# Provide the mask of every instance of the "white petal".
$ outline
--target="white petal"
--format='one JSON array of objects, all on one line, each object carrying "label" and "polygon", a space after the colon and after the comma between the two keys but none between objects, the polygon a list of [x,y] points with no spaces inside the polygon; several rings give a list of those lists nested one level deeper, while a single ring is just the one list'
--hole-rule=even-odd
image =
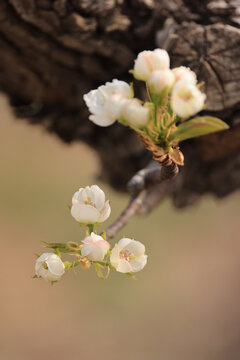
[{"label": "white petal", "polygon": [[38,271],[37,273],[36,271],[36,275],[43,278],[44,279],[46,279],[48,275],[48,270],[46,269],[42,266],[41,266]]},{"label": "white petal", "polygon": [[91,232],[90,236],[87,237],[83,240],[81,241],[85,244],[92,244],[100,241],[104,241],[103,237],[94,233],[95,232]]},{"label": "white petal", "polygon": [[127,260],[123,259],[120,259],[120,260],[117,267],[116,266],[116,271],[123,273],[128,273],[133,271],[133,270],[130,264]]},{"label": "white petal", "polygon": [[150,62],[151,51],[144,51],[139,53],[136,60],[135,59],[134,70],[134,77],[140,80],[148,80],[149,77],[152,71],[151,60]]},{"label": "white petal", "polygon": [[123,108],[123,115],[124,119],[132,125],[141,127],[146,125],[148,122],[150,114],[149,109],[148,107],[144,107],[135,99],[131,100],[128,100],[125,104]]},{"label": "white petal", "polygon": [[120,260],[120,255],[119,257],[120,250],[117,243],[116,245],[115,243],[115,245],[111,252],[110,257],[110,262],[114,268],[117,268],[118,264]]},{"label": "white petal", "polygon": [[109,97],[112,95],[117,94],[121,94],[129,98],[132,97],[132,93],[131,88],[128,83],[127,83],[124,81],[113,79],[113,81],[111,82],[107,82],[105,86],[101,87],[102,90],[107,99]]},{"label": "white petal", "polygon": [[48,268],[49,272],[54,276],[61,277],[65,271],[65,266],[59,257],[58,255],[52,254],[51,258],[50,258],[46,261]]},{"label": "white petal", "polygon": [[91,251],[88,255],[88,259],[94,261],[102,261],[104,258],[104,254],[105,256],[104,252],[101,247],[96,246],[92,246],[92,250]]},{"label": "white petal", "polygon": [[151,57],[152,69],[153,70],[161,70],[168,69],[170,65],[170,59],[168,54],[166,50],[162,49],[155,49],[152,53]]},{"label": "white petal", "polygon": [[[84,203],[88,201],[87,191],[86,193],[86,188],[80,188],[78,193],[78,197],[77,195],[76,199],[79,205],[80,204],[86,204]],[[75,201],[74,203],[76,203]]]},{"label": "white petal", "polygon": [[136,272],[142,270],[145,266],[147,262],[147,255],[141,255],[140,257],[134,260],[131,260],[130,263],[132,268],[132,272]]},{"label": "white petal", "polygon": [[182,80],[185,82],[190,83],[194,85],[196,85],[197,81],[197,78],[195,73],[189,68],[182,66],[174,68],[173,67],[172,71],[175,77],[175,82]]},{"label": "white petal", "polygon": [[94,114],[99,114],[103,113],[104,109],[104,104],[106,99],[105,99],[104,95],[101,90],[97,89],[95,89],[84,95],[83,98],[90,112]]},{"label": "white petal", "polygon": [[108,117],[112,119],[116,119],[116,120],[120,119],[122,115],[122,111],[123,107],[128,99],[123,95],[121,94],[117,94],[110,96],[106,102],[105,107],[105,112]]},{"label": "white petal", "polygon": [[78,199],[79,191],[78,191],[76,192],[75,192],[72,198],[72,204],[78,203]]},{"label": "white petal", "polygon": [[84,258],[85,257],[90,253],[91,253],[92,249],[92,244],[89,244],[85,243],[82,248],[81,250],[81,254]]},{"label": "white petal", "polygon": [[171,105],[174,112],[181,117],[186,118],[195,114],[203,109],[205,98],[206,100],[206,95],[202,93],[196,86],[190,83],[186,83],[183,81],[179,81],[173,88],[171,101]]},{"label": "white petal", "polygon": [[[86,257],[87,255],[88,259],[95,261],[102,261],[108,250],[110,246],[110,244],[102,238],[101,240],[95,242],[95,243],[90,240],[88,244],[86,239],[82,241],[84,244],[81,250],[81,252],[82,256]],[[92,234],[93,234],[92,232],[91,236],[92,238]]]},{"label": "white petal", "polygon": [[106,114],[101,114],[99,115],[90,115],[89,118],[92,122],[99,126],[106,127],[111,125],[117,120],[115,119],[108,118]]},{"label": "white petal", "polygon": [[38,256],[36,263],[40,263],[46,261],[49,257],[50,256],[54,253],[43,253],[39,258]]},{"label": "white petal", "polygon": [[143,254],[144,254],[145,250],[145,246],[140,242],[139,241],[131,240],[127,246],[125,246],[125,249],[129,250],[130,252],[134,254],[134,256],[138,256],[137,257]]},{"label": "white petal", "polygon": [[99,212],[97,209],[90,205],[88,205],[74,204],[71,209],[71,213],[72,215],[75,219],[77,221],[80,223],[89,224],[91,224],[99,222],[100,213]]},{"label": "white petal", "polygon": [[96,206],[96,207],[99,211],[103,208],[105,201],[105,194],[101,188],[100,190],[100,187],[96,185],[92,185],[91,188],[91,190],[94,196],[94,200],[93,201]]},{"label": "white petal", "polygon": [[110,201],[106,201],[104,206],[101,211],[99,219],[99,223],[100,221],[101,223],[108,219],[109,215],[110,217],[111,212],[111,208],[109,202]]},{"label": "white petal", "polygon": [[121,239],[120,239],[117,245],[118,245],[119,251],[123,251],[121,250],[123,249],[131,243],[132,239],[128,238],[123,238]]},{"label": "white petal", "polygon": [[152,91],[158,94],[162,94],[160,93],[165,89],[169,91],[172,87],[174,83],[175,79],[174,75],[170,69],[166,69],[164,70],[157,70],[153,72],[149,78],[148,83],[150,87],[151,91]]}]

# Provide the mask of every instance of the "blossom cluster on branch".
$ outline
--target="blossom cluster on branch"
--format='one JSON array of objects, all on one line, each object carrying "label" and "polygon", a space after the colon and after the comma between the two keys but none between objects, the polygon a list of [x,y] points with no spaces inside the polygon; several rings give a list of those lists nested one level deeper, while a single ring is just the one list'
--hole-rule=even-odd
[{"label": "blossom cluster on branch", "polygon": [[[59,280],[67,269],[80,265],[84,269],[88,269],[92,265],[96,267],[97,274],[100,278],[104,279],[108,276],[111,269],[115,270],[133,277],[133,273],[137,272],[143,269],[147,262],[147,256],[145,253],[145,246],[138,241],[128,238],[123,238],[112,247],[106,239],[106,233],[98,235],[95,229],[110,216],[111,210],[109,202],[105,200],[105,193],[95,184],[90,187],[80,188],[73,196],[72,200],[71,213],[80,226],[86,227],[86,235],[83,239],[80,244],[74,242],[62,243],[45,243],[45,247],[54,249],[54,253],[44,253],[37,258],[35,266],[35,277],[40,277],[53,283]],[[67,261],[63,262],[61,258],[61,253],[65,253],[74,257],[74,261]]]},{"label": "blossom cluster on branch", "polygon": [[[218,118],[207,116],[192,117],[204,108],[206,96],[201,90],[203,84],[198,84],[196,74],[190,69],[183,66],[170,69],[170,61],[168,53],[162,49],[156,49],[152,51],[143,51],[139,53],[135,61],[134,68],[130,71],[136,79],[145,82],[148,97],[148,101],[142,101],[134,96],[133,84],[129,84],[123,81],[115,79],[95,89],[84,95],[84,100],[91,114],[89,118],[92,122],[100,126],[108,126],[117,121],[123,125],[131,127],[138,135],[145,147],[152,152],[154,160],[162,164],[161,168],[172,165],[176,168],[184,163],[184,157],[179,148],[179,143],[184,140],[222,130],[227,129],[228,125]],[[147,255],[145,255],[145,246],[138,241],[128,238],[123,238],[112,247],[106,238],[106,232],[97,235],[96,228],[110,216],[111,210],[109,202],[105,200],[105,193],[96,185],[81,188],[74,194],[72,199],[71,214],[80,225],[88,229],[80,244],[75,242],[59,243],[45,243],[46,247],[53,249],[54,253],[45,253],[38,257],[35,267],[35,277],[41,277],[53,283],[59,280],[67,269],[80,265],[84,269],[88,269],[91,265],[95,266],[98,276],[103,279],[107,277],[111,269],[133,276],[134,273],[143,269],[147,262]],[[62,252],[74,257],[74,261],[62,261],[61,256]]]},{"label": "blossom cluster on branch", "polygon": [[183,66],[171,69],[169,56],[166,50],[160,49],[156,49],[152,51],[143,51],[139,53],[135,61],[134,68],[130,71],[136,79],[145,82],[148,96],[148,101],[144,102],[134,97],[133,85],[120,80],[115,79],[95,89],[84,95],[85,102],[91,113],[89,119],[96,124],[103,127],[111,125],[116,121],[126,126],[130,127],[138,133],[139,137],[148,150],[152,150],[154,159],[160,162],[164,161],[167,157],[172,161],[179,165],[184,165],[184,158],[178,147],[179,142],[187,139],[217,131],[227,129],[229,126],[219,119],[214,117],[206,116],[200,116],[187,120],[202,110],[207,96],[201,91],[202,83],[198,84],[196,74],[190,69]]}]

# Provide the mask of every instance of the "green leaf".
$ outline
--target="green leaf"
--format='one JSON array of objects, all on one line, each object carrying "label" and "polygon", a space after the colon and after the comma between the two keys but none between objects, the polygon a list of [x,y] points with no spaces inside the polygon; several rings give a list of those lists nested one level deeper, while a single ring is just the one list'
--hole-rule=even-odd
[{"label": "green leaf", "polygon": [[169,139],[170,141],[175,139],[179,141],[182,141],[187,139],[196,137],[223,130],[228,129],[229,127],[226,123],[219,119],[214,117],[208,116],[205,116],[201,117],[197,117],[181,124],[179,125],[175,131],[171,134]]}]

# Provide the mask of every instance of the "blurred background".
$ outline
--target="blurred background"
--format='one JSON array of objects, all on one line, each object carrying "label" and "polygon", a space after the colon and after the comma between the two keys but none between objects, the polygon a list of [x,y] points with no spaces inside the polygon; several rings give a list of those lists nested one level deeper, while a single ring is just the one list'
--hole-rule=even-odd
[{"label": "blurred background", "polygon": [[31,279],[34,274],[35,253],[45,252],[41,241],[54,242],[80,241],[82,233],[67,208],[73,194],[79,187],[98,183],[111,201],[112,211],[108,224],[117,217],[128,201],[127,195],[115,192],[110,187],[96,179],[99,168],[97,154],[83,144],[65,145],[58,138],[48,134],[42,129],[14,119],[5,97],[0,96],[0,155],[1,171],[0,182],[1,284],[0,313],[2,325],[0,331],[0,360],[82,359],[117,360],[123,359],[140,360],[150,359],[173,360],[236,360],[240,358],[240,309],[239,305],[240,285],[239,277],[240,271],[239,216],[240,193],[235,193],[223,200],[216,200],[212,197],[205,197],[197,205],[186,210],[175,210],[168,199],[148,217],[134,219],[114,241],[124,234],[146,244],[148,259],[147,267],[138,274],[136,282],[118,273],[112,272],[106,281],[99,280],[93,270],[84,271],[79,268],[67,272],[59,283],[53,286],[40,279]]}]

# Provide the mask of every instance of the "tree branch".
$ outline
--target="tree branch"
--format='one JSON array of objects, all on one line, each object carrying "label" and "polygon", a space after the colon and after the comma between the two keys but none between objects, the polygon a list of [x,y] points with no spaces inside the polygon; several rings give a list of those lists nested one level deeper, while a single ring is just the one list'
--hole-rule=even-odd
[{"label": "tree branch", "polygon": [[124,210],[116,220],[114,223],[109,226],[106,232],[106,236],[108,240],[114,238],[119,231],[128,223],[133,216],[140,214],[148,214],[168,193],[168,188],[171,188],[169,181],[167,183],[164,181],[174,179],[179,170],[177,165],[167,159],[164,163],[160,164],[155,161],[151,161],[147,167],[138,172],[128,183],[128,189],[132,195],[128,204]]}]

